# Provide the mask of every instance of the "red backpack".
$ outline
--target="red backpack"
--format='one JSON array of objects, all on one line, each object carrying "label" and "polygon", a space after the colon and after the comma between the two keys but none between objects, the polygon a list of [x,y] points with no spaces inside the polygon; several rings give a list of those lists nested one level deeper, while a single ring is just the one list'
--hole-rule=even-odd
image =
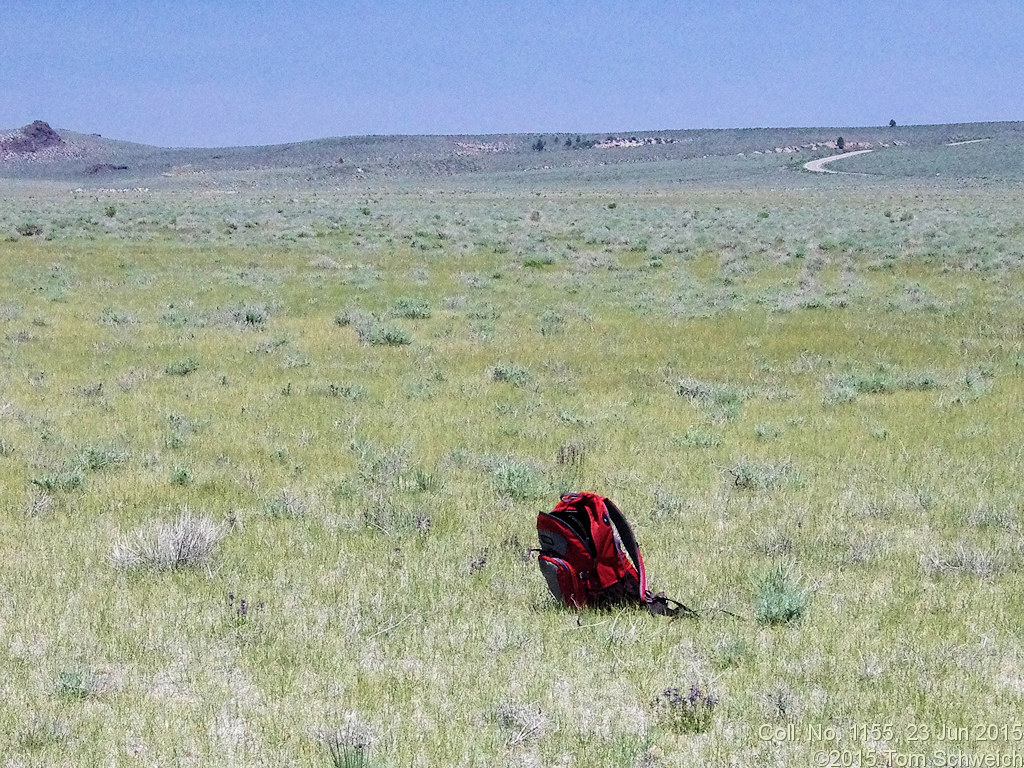
[{"label": "red backpack", "polygon": [[612,501],[593,493],[566,493],[550,513],[539,512],[537,523],[540,544],[539,567],[553,596],[562,603],[575,608],[591,607],[606,608],[623,604],[642,605],[653,613],[672,616],[680,613],[696,615],[691,609],[660,594],[653,594],[647,587],[645,568],[632,530],[622,513]]}]

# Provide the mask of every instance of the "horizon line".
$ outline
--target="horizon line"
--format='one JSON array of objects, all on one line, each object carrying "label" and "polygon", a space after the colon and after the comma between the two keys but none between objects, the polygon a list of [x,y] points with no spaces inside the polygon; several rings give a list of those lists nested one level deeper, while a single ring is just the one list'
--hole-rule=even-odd
[{"label": "horizon line", "polygon": [[[533,137],[577,135],[581,136],[635,134],[639,133],[652,134],[720,131],[793,130],[844,130],[917,128],[947,126],[976,125],[990,125],[1022,123],[1024,120],[986,120],[931,123],[897,123],[893,125],[886,123],[854,125],[779,125],[672,128],[635,128],[620,130],[583,131],[579,130],[544,130],[471,133],[376,133],[327,135],[295,140],[249,144],[175,145],[150,144],[144,141],[109,136],[98,133],[71,128],[59,127],[53,130],[164,149],[218,149],[270,147],[342,139],[377,138],[441,138],[514,136]],[[21,126],[0,129],[3,134],[21,130],[38,121],[50,125],[49,121],[37,119]]]}]

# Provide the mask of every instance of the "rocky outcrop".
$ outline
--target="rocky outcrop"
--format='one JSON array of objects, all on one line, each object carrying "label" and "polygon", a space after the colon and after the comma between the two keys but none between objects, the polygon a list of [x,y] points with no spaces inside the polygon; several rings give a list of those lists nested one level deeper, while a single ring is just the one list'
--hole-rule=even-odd
[{"label": "rocky outcrop", "polygon": [[44,121],[37,120],[14,133],[0,137],[0,152],[16,154],[35,154],[42,151],[59,147],[65,143],[62,137]]},{"label": "rocky outcrop", "polygon": [[97,163],[86,168],[85,173],[91,175],[95,175],[128,170],[130,166],[124,165],[118,165],[110,163]]}]

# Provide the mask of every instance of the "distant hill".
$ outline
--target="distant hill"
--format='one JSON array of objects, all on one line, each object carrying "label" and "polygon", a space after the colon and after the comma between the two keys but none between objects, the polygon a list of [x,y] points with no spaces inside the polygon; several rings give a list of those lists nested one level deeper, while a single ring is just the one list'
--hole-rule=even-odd
[{"label": "distant hill", "polygon": [[[368,136],[332,138],[269,146],[216,148],[162,148],[51,128],[46,122],[38,121],[22,128],[0,131],[0,177],[75,181],[87,186],[116,186],[148,183],[155,180],[256,171],[279,171],[318,180],[369,177],[420,178],[559,169],[586,168],[704,158],[773,155],[792,159],[795,169],[807,160],[838,152],[837,139],[842,135],[845,150],[908,147],[920,152],[962,141],[989,139],[1000,146],[1024,146],[1024,122],[910,126],[720,129],[630,132],[437,136]],[[878,165],[883,160],[877,156],[862,163]]]}]

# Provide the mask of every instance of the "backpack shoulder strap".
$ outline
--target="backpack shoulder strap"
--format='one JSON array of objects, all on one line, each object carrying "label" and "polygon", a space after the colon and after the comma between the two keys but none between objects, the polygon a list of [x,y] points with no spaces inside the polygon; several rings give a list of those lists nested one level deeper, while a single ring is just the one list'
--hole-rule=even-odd
[{"label": "backpack shoulder strap", "polygon": [[639,575],[639,597],[642,603],[647,603],[649,598],[644,564],[635,537],[629,524],[622,512],[610,499],[604,498],[604,502],[610,518],[618,533],[624,547]]},{"label": "backpack shoulder strap", "polygon": [[619,508],[609,499],[604,499],[609,516],[618,532],[621,540],[639,575],[639,595],[641,603],[645,605],[651,613],[672,617],[679,615],[695,618],[699,617],[698,612],[679,602],[667,597],[662,593],[653,594],[648,590],[645,569],[636,539],[628,522]]}]

